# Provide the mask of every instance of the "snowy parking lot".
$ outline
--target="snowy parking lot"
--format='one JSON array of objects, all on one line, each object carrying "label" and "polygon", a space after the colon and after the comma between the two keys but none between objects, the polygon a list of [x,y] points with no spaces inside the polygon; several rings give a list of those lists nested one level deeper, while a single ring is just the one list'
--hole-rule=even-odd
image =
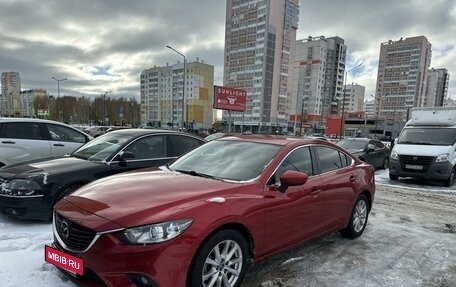
[{"label": "snowy parking lot", "polygon": [[[375,201],[365,233],[357,240],[347,240],[335,233],[272,257],[250,269],[242,286],[274,287],[279,286],[456,286],[456,186],[449,188],[437,183],[405,179],[394,181],[389,180],[387,171],[376,171],[377,191]],[[44,262],[44,245],[52,242],[51,223],[26,222],[0,217],[0,286],[5,287],[34,286],[74,286],[51,265]]]}]

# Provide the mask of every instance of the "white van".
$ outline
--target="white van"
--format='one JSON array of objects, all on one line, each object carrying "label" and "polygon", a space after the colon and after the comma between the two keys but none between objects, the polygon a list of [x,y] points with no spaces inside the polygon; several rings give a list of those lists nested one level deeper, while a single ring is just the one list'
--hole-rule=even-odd
[{"label": "white van", "polygon": [[443,181],[446,186],[452,186],[455,180],[456,150],[456,107],[434,107],[430,108],[413,108],[410,113],[411,117],[402,130],[391,152],[389,166],[389,176],[391,180],[396,180],[400,177],[412,177]]}]

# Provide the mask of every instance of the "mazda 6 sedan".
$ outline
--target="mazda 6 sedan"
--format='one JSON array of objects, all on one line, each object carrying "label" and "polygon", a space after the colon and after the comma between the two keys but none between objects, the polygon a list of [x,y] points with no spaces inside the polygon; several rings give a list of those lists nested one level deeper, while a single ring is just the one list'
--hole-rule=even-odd
[{"label": "mazda 6 sedan", "polygon": [[192,149],[206,142],[202,139],[186,133],[162,130],[129,129],[114,131],[98,137],[87,143],[69,155],[64,157],[32,161],[4,167],[0,169],[0,212],[8,216],[21,219],[48,220],[52,218],[52,209],[54,204],[66,195],[83,185],[94,180],[111,175],[136,169],[158,166],[165,164]]},{"label": "mazda 6 sedan", "polygon": [[143,286],[175,287],[186,286],[203,287],[215,286],[232,287],[240,285],[249,265],[297,244],[336,231],[349,238],[357,238],[365,230],[375,193],[374,168],[339,147],[325,140],[305,138],[295,139],[278,136],[225,136],[209,142],[191,151],[171,164],[152,171],[137,171],[108,177],[92,182],[66,197],[55,206],[53,223],[54,239],[53,246],[47,247],[46,259],[82,286]]}]

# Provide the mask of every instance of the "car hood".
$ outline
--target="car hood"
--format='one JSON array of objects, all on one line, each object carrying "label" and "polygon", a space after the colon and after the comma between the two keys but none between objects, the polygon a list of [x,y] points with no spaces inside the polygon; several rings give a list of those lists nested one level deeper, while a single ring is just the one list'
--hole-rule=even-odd
[{"label": "car hood", "polygon": [[399,144],[395,144],[393,150],[399,154],[399,155],[403,155],[426,156],[431,156],[436,157],[442,154],[451,152],[452,146],[445,146],[423,145],[419,145]]},{"label": "car hood", "polygon": [[48,175],[52,175],[70,172],[74,171],[75,172],[84,169],[88,168],[95,165],[100,165],[100,163],[76,158],[72,157],[63,157],[61,158],[57,158],[46,160],[22,163],[18,164],[11,165],[0,169],[0,176],[7,179],[15,177],[30,177],[36,175],[43,174]]},{"label": "car hood", "polygon": [[208,199],[222,195],[236,192],[242,184],[217,180],[184,174],[167,170],[158,171],[142,171],[125,173],[100,179],[82,187],[65,199],[71,203],[87,211],[127,227],[140,225],[165,219],[177,212],[193,204],[203,203]]},{"label": "car hood", "polygon": [[364,154],[365,152],[364,150],[360,149],[345,149],[348,151],[353,154],[359,155],[360,154]]}]

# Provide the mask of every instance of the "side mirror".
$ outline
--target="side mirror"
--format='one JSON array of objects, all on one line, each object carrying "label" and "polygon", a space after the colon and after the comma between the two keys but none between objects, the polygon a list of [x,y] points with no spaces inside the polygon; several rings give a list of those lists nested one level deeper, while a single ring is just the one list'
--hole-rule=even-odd
[{"label": "side mirror", "polygon": [[295,186],[302,185],[306,183],[309,177],[308,174],[307,174],[300,172],[291,170],[287,170],[281,175],[280,180],[281,185],[286,186]]},{"label": "side mirror", "polygon": [[134,153],[133,153],[129,151],[124,151],[120,154],[119,155],[119,160],[123,160],[134,159],[135,157]]},{"label": "side mirror", "polygon": [[375,146],[372,144],[368,144],[367,151],[368,152],[376,151],[375,150]]}]

